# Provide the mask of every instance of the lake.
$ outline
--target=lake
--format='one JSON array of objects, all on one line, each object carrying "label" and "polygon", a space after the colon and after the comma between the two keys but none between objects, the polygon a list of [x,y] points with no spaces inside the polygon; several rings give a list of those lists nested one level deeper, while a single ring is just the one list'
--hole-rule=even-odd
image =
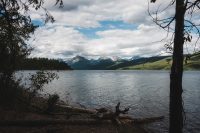
[{"label": "lake", "polygon": [[[112,109],[115,107],[118,102],[121,102],[122,107],[130,107],[130,111],[129,114],[134,117],[147,117],[164,115],[167,118],[162,122],[158,122],[151,124],[145,127],[153,132],[158,133],[163,133],[168,132],[169,98],[169,71],[142,71],[118,70],[120,71],[112,70],[76,70],[72,71],[58,71],[59,79],[52,82],[44,87],[44,93],[51,93],[49,94],[58,93],[62,100],[67,101],[71,104],[76,105],[82,105],[88,108],[95,108],[106,107]],[[184,106],[186,117],[184,133],[200,133],[200,71],[185,71],[183,77],[183,85],[184,93],[183,91]],[[26,75],[30,72],[35,72],[33,71],[22,71]]]}]

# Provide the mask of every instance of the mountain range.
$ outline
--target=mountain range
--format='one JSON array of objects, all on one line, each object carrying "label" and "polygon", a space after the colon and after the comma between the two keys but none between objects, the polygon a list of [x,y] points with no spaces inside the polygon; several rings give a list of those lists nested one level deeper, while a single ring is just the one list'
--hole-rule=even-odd
[{"label": "mountain range", "polygon": [[88,59],[84,57],[80,56],[76,56],[66,61],[69,66],[73,69],[76,70],[113,70],[118,69],[129,66],[143,64],[147,62],[152,62],[160,60],[165,58],[169,56],[165,56],[149,57],[138,57],[140,56],[133,57],[130,59],[124,59],[116,57],[115,58],[101,57],[97,59]]},{"label": "mountain range", "polygon": [[[170,69],[171,65],[171,56],[159,56],[147,57],[143,57],[135,56],[129,59],[124,59],[117,57],[111,58],[105,57],[101,57],[97,59],[88,59],[84,57],[80,56],[76,56],[72,58],[66,61],[66,62],[72,69],[77,70],[115,70],[119,69],[124,70],[163,70]],[[200,70],[200,52],[197,52],[197,53],[190,55],[185,55],[185,57],[188,56],[190,56],[189,60],[186,63],[185,59],[187,58],[184,58],[184,69],[187,70]]]}]

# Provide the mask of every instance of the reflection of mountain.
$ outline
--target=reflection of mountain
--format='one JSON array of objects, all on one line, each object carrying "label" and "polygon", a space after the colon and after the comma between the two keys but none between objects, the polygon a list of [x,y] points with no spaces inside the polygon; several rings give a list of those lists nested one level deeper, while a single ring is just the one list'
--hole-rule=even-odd
[{"label": "reflection of mountain", "polygon": [[[143,57],[135,56],[130,59],[122,59],[118,57],[109,58],[105,57],[101,57],[97,59],[88,59],[84,57],[80,56],[77,56],[73,58],[67,61],[67,62],[73,69],[78,70],[108,70],[125,69],[129,69],[127,70],[134,69],[145,69],[154,70],[169,69],[171,64],[170,61],[166,61],[172,59],[168,56],[161,56],[147,57]],[[199,55],[196,55],[191,57],[191,60],[189,60],[187,65],[185,65],[185,69],[191,70],[192,69],[196,69],[194,70],[200,69],[200,64]]]}]

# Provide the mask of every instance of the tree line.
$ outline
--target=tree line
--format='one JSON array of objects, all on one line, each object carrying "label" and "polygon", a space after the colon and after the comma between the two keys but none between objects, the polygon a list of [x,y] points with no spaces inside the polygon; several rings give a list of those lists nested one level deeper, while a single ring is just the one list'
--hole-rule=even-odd
[{"label": "tree line", "polygon": [[16,64],[16,69],[19,70],[71,70],[70,66],[68,64],[61,60],[52,59],[44,58],[28,58],[24,59],[20,62]]}]

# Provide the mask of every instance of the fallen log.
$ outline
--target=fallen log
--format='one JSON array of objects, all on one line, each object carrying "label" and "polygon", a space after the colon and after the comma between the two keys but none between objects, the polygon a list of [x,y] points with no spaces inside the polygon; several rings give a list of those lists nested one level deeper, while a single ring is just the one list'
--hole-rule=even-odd
[{"label": "fallen log", "polygon": [[78,115],[82,115],[79,113],[48,113],[48,115],[57,116],[65,116],[68,115],[66,116],[71,115],[69,116]]},{"label": "fallen log", "polygon": [[105,108],[96,109],[97,111],[95,115],[93,115],[94,118],[103,119],[107,119],[115,120],[119,121],[117,120],[121,113],[122,114],[127,114],[129,110],[129,108],[126,108],[123,110],[120,109],[120,102],[116,105],[115,110],[115,112],[114,112],[111,110],[109,110]]},{"label": "fallen log", "polygon": [[132,123],[139,124],[144,124],[153,122],[160,121],[164,119],[164,116],[153,117],[143,118],[132,118],[129,116],[119,116],[119,119],[123,121],[124,120],[128,120]]},{"label": "fallen log", "polygon": [[[61,120],[57,119],[59,120],[1,120],[0,123],[0,127],[10,126],[27,127],[40,126],[57,125],[89,125],[106,124],[113,124],[113,120],[104,120],[90,119],[86,119],[68,120]],[[115,122],[117,122],[117,124],[122,124],[120,123],[127,124],[141,124],[153,122],[160,120],[162,120],[164,118],[163,116],[159,117],[141,118],[136,118],[138,119],[133,118],[120,116]]]},{"label": "fallen log", "polygon": [[21,127],[29,127],[40,126],[57,125],[91,125],[108,124],[112,124],[112,121],[108,120],[104,120],[98,121],[100,120],[86,119],[80,119],[76,120],[1,120],[0,123],[0,127],[14,126]]},{"label": "fallen log", "polygon": [[142,124],[154,122],[163,120],[164,118],[164,116],[153,117],[143,118],[133,118],[129,116],[123,114],[127,114],[129,110],[129,108],[126,108],[123,110],[120,109],[120,103],[118,103],[116,107],[114,108],[116,108],[115,112],[114,112],[105,108],[95,109],[97,110],[86,109],[75,107],[63,105],[57,105],[57,107],[62,109],[68,112],[70,112],[85,113],[91,114],[91,116],[93,119],[100,120],[110,120],[114,122],[115,123],[120,124],[121,122],[119,121],[122,121],[123,124],[125,120],[127,123]]},{"label": "fallen log", "polygon": [[97,113],[94,115],[92,115],[93,118],[105,120],[111,120],[115,123],[119,125],[122,123],[129,123],[140,124],[149,123],[157,121],[164,119],[164,116],[155,117],[143,118],[133,118],[129,116],[124,116],[124,114],[127,114],[129,110],[129,108],[126,108],[123,110],[120,109],[120,101],[115,108],[116,108],[115,112],[108,110],[107,110],[104,108],[97,109]]},{"label": "fallen log", "polygon": [[96,110],[87,109],[75,107],[64,105],[56,105],[56,108],[67,112],[71,112],[84,113],[93,114],[97,112]]}]

